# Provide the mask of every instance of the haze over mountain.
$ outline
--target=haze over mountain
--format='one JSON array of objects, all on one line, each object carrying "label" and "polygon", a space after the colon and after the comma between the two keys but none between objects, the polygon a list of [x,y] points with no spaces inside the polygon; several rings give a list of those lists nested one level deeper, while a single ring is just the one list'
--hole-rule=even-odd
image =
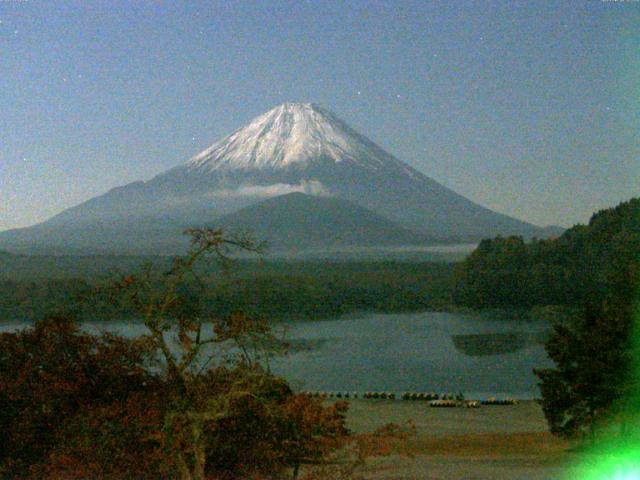
[{"label": "haze over mountain", "polygon": [[[265,113],[184,163],[161,174],[146,182],[135,182],[115,189],[67,210],[36,226],[0,233],[0,249],[26,250],[139,252],[146,251],[171,253],[185,244],[179,233],[186,227],[215,223],[214,219],[234,212],[268,198],[295,192],[307,193],[303,203],[306,209],[316,200],[320,209],[328,197],[337,197],[347,201],[356,216],[358,207],[369,211],[363,218],[379,220],[381,227],[377,233],[367,227],[375,239],[394,224],[399,226],[394,242],[409,244],[419,241],[471,241],[498,235],[546,236],[549,232],[536,226],[487,209],[454,192],[399,160],[353,129],[330,112],[314,104],[286,103]],[[271,221],[269,208],[262,205],[260,223],[266,225]],[[292,224],[287,230],[318,237],[315,233]],[[309,239],[288,237],[285,244],[308,243]],[[335,238],[356,239],[345,231],[335,231]],[[329,215],[317,224],[327,229]],[[241,225],[236,219],[235,226],[251,229],[251,224]],[[244,213],[237,218],[250,219],[251,215]],[[290,223],[301,216],[288,215]],[[344,223],[336,229],[349,227]]]}]

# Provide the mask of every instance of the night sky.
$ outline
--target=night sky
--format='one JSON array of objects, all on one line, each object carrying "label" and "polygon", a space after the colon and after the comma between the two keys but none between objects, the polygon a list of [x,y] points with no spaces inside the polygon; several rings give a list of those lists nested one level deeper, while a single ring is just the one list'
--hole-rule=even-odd
[{"label": "night sky", "polygon": [[320,103],[397,157],[445,185],[490,208],[540,225],[585,223],[592,212],[640,194],[640,2],[632,0],[461,2],[334,2],[330,1],[158,2],[0,0],[0,230],[33,224],[113,187],[152,176],[183,161],[274,106],[287,101]]}]

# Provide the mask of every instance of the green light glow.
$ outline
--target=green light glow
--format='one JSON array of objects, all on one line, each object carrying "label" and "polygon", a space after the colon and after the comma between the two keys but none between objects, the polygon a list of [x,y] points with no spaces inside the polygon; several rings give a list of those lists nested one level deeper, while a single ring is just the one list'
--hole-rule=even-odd
[{"label": "green light glow", "polygon": [[580,457],[579,463],[567,472],[566,480],[640,480],[640,429],[636,426],[640,426],[640,322],[640,289],[636,295],[634,321],[632,335],[632,346],[634,354],[633,364],[633,384],[628,395],[621,404],[623,415],[631,428],[631,434],[621,439],[621,436],[607,437],[600,440],[584,453]]},{"label": "green light glow", "polygon": [[640,480],[640,449],[637,445],[634,447],[613,448],[609,450],[596,450],[586,456],[581,465],[567,476],[567,479],[596,480]]}]

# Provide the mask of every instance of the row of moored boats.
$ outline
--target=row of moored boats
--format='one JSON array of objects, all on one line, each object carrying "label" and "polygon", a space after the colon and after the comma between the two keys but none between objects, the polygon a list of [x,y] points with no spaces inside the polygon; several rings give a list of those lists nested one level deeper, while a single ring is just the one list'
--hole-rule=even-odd
[{"label": "row of moored boats", "polygon": [[303,391],[302,394],[312,397],[325,399],[329,398],[346,399],[354,398],[392,400],[400,399],[410,401],[427,401],[431,407],[458,407],[477,408],[483,405],[516,405],[518,401],[511,398],[498,399],[493,397],[481,400],[465,400],[463,394],[443,393],[445,394],[417,392],[404,392],[400,394],[393,392],[376,392],[368,391],[361,394],[358,392],[337,392],[315,391]]}]

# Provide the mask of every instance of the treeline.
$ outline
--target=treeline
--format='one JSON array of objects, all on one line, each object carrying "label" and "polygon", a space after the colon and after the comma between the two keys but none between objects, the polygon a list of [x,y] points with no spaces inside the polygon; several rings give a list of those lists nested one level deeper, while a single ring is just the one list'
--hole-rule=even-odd
[{"label": "treeline", "polygon": [[159,266],[168,267],[172,258],[159,256],[98,255],[31,255],[15,254],[0,250],[0,280],[27,281],[37,281],[55,279],[67,280],[80,278],[87,279],[96,279],[117,271],[135,271],[142,265],[146,263],[152,263]]},{"label": "treeline", "polygon": [[[210,312],[222,316],[241,311],[251,315],[260,315],[270,319],[327,318],[360,311],[395,312],[443,308],[450,303],[453,283],[453,265],[446,263],[381,261],[377,262],[334,262],[320,261],[274,262],[238,261],[226,272],[215,266],[200,268],[197,282],[192,282],[184,287],[183,295],[197,298],[199,303]],[[95,320],[129,316],[130,312],[115,307],[111,300],[100,296],[101,285],[109,284],[114,278],[127,274],[115,274],[69,279],[0,280],[0,316],[6,320],[39,319],[48,314],[66,315],[81,320]],[[166,259],[153,267],[161,272],[169,268]]]},{"label": "treeline", "polygon": [[453,277],[453,265],[441,263],[403,263],[389,262],[339,263],[316,262],[303,265],[290,265],[295,271],[272,271],[255,275],[245,275],[230,280],[207,292],[205,300],[213,310],[226,315],[237,309],[250,314],[261,314],[273,319],[300,318],[327,318],[360,311],[393,312],[412,311],[441,308],[449,303]]},{"label": "treeline", "polygon": [[468,259],[456,268],[453,297],[454,303],[474,308],[489,308],[530,307],[538,305],[556,305],[579,306],[589,303],[598,304],[611,289],[618,272],[625,269],[628,264],[638,262],[640,257],[640,199],[636,198],[610,209],[599,211],[593,215],[588,225],[578,225],[568,230],[560,238],[545,240],[534,240],[526,244],[521,237],[496,238],[482,241]]},{"label": "treeline", "polygon": [[35,321],[50,315],[69,315],[74,316],[80,312],[82,308],[81,304],[89,295],[93,287],[85,280],[68,280],[56,279],[52,280],[18,281],[10,280],[0,281],[0,317],[5,321],[13,321],[26,319]]}]

